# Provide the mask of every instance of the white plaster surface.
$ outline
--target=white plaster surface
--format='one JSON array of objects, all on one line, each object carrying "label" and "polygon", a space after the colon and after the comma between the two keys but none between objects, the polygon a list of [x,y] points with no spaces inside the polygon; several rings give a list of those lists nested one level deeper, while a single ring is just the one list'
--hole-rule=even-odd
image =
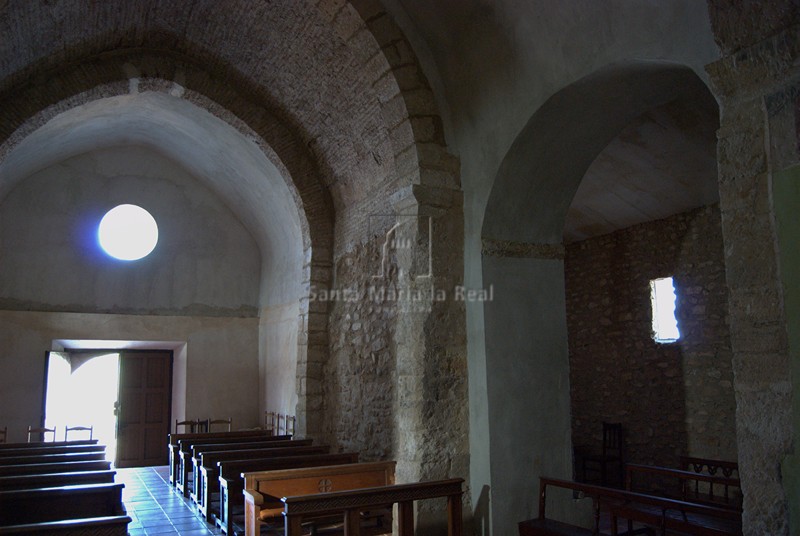
[{"label": "white plaster surface", "polygon": [[[10,308],[88,312],[127,312],[151,314],[190,314],[256,316],[261,273],[261,258],[257,244],[232,211],[212,192],[178,165],[150,147],[128,146],[96,150],[69,158],[36,172],[16,185],[0,203],[0,297],[9,303]],[[159,242],[150,256],[136,261],[119,261],[104,254],[97,241],[97,224],[107,211],[122,203],[132,203],[143,207],[153,215],[159,227]]]},{"label": "white plaster surface", "polygon": [[[185,383],[185,416],[192,418],[215,418],[232,417],[235,429],[260,425],[258,402],[258,377],[252,372],[258,367],[258,318],[195,317],[60,313],[15,311],[0,311],[0,344],[4,349],[0,356],[0,377],[6,378],[5,386],[0,392],[0,407],[14,410],[2,413],[9,431],[9,441],[25,441],[27,426],[38,423],[42,409],[44,356],[56,339],[102,339],[132,341],[139,340],[186,341],[186,356],[176,355],[174,374],[185,377],[174,380],[173,385]],[[181,359],[185,359],[185,372],[180,371]]]}]

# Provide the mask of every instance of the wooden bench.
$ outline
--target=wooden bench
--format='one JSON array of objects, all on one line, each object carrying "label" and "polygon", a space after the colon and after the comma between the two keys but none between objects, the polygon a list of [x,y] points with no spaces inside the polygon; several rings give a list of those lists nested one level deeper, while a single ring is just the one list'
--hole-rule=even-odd
[{"label": "wooden bench", "polygon": [[126,512],[122,500],[122,491],[124,484],[92,484],[77,486],[65,486],[53,488],[42,488],[0,491],[0,525],[9,530],[11,526],[35,524],[87,518],[125,516]]},{"label": "wooden bench", "polygon": [[110,470],[103,470],[99,471],[79,471],[60,473],[53,473],[7,476],[0,477],[0,490],[31,489],[35,488],[56,487],[68,485],[76,485],[110,483],[114,482],[116,471]]},{"label": "wooden bench", "polygon": [[36,446],[27,448],[14,448],[0,449],[0,460],[7,457],[24,456],[47,454],[61,454],[90,452],[105,452],[105,445],[94,444],[84,445],[67,445],[49,446],[49,444],[45,444],[37,443]]},{"label": "wooden bench", "polygon": [[132,520],[127,514],[117,516],[102,516],[88,518],[14,525],[6,527],[0,526],[0,535],[9,535],[30,534],[36,536],[86,536],[91,535],[114,536],[128,536],[128,525]]},{"label": "wooden bench", "polygon": [[243,431],[223,432],[183,433],[174,433],[168,435],[168,448],[170,472],[169,476],[169,480],[172,485],[175,485],[177,481],[178,461],[178,442],[182,439],[191,439],[216,438],[220,439],[233,438],[259,437],[264,438],[270,437],[278,440],[284,437],[288,438],[289,436],[273,436],[270,431],[260,430],[241,430]]},{"label": "wooden bench", "polygon": [[23,448],[39,448],[44,446],[49,447],[84,445],[91,445],[98,444],[98,439],[93,439],[91,440],[75,440],[65,441],[43,442],[30,442],[0,443],[0,450]]},{"label": "wooden bench", "polygon": [[0,466],[12,465],[58,463],[76,461],[101,461],[105,459],[105,452],[78,452],[76,453],[54,454],[39,454],[20,456],[12,456],[0,458]]},{"label": "wooden bench", "polygon": [[[179,449],[179,468],[176,488],[186,497],[190,497],[195,476],[193,458],[205,449],[235,448],[236,445],[260,444],[263,448],[267,448],[283,446],[292,447],[310,446],[314,442],[310,439],[298,440],[278,439],[278,440],[256,441],[247,437],[244,441],[228,440],[221,442],[217,439],[202,439],[180,440],[178,445]],[[189,480],[189,475],[193,476]]]},{"label": "wooden bench", "polygon": [[312,446],[313,440],[309,439],[287,441],[283,440],[275,441],[242,442],[226,443],[207,443],[191,444],[189,448],[190,452],[186,454],[181,453],[182,459],[182,463],[190,463],[190,467],[192,475],[191,481],[192,485],[190,496],[194,502],[199,503],[198,495],[203,492],[200,487],[202,485],[200,471],[201,457],[203,453],[212,451],[217,452],[270,449],[274,453],[273,449],[280,448],[286,449],[307,448]]},{"label": "wooden bench", "polygon": [[196,484],[193,496],[200,512],[204,515],[209,522],[214,522],[208,507],[208,498],[219,492],[218,468],[217,463],[224,460],[242,460],[277,457],[310,455],[315,454],[327,454],[330,450],[330,446],[302,446],[288,448],[286,447],[215,451],[204,451],[200,453],[200,459],[193,458],[193,464],[197,470],[195,480]]},{"label": "wooden bench", "polygon": [[713,476],[720,472],[722,476],[729,478],[739,478],[738,467],[738,462],[727,461],[696,457],[680,456],[680,468],[698,473],[706,473]]},{"label": "wooden bench", "polygon": [[[193,444],[204,444],[215,443],[219,444],[253,442],[276,441],[285,441],[291,439],[287,436],[267,436],[264,430],[250,431],[247,436],[230,435],[235,433],[231,433],[223,432],[219,433],[189,434],[173,434],[176,436],[180,435],[189,436],[202,436],[200,437],[180,437],[176,439],[175,444],[169,444],[170,454],[170,473],[171,483],[182,492],[184,492],[184,475],[183,471],[188,468],[181,466],[182,457],[189,455],[189,459],[191,459],[191,449]],[[223,433],[227,437],[216,437]]]},{"label": "wooden bench", "polygon": [[[716,476],[704,473],[668,468],[635,464],[626,464],[625,485],[626,490],[666,496],[689,502],[734,509],[742,512],[742,499],[740,483],[738,479],[730,478],[720,475]],[[663,486],[662,480],[667,480],[667,485]]]},{"label": "wooden bench", "polygon": [[[599,534],[600,528],[601,512],[606,512],[611,516],[612,534],[617,534],[618,519],[627,519],[629,534],[633,532],[633,523],[639,523],[655,529],[680,531],[685,534],[708,536],[741,535],[741,515],[736,511],[618,489],[568,481],[541,477],[539,489],[539,514],[537,518],[520,522],[518,526],[520,536],[589,536]],[[547,486],[561,488],[577,492],[591,498],[593,502],[594,524],[593,529],[582,527],[548,518],[546,514]]]},{"label": "wooden bench", "polygon": [[59,473],[78,471],[89,471],[110,470],[111,461],[85,461],[50,463],[29,464],[15,465],[0,465],[0,477],[6,476],[32,474]]},{"label": "wooden bench", "polygon": [[326,454],[255,459],[249,460],[237,460],[219,461],[217,465],[219,492],[219,509],[215,524],[226,534],[233,534],[234,515],[244,514],[244,479],[242,474],[246,472],[258,472],[298,468],[353,464],[358,463],[358,453],[341,453],[339,454]]},{"label": "wooden bench", "polygon": [[[375,462],[270,471],[252,472],[243,473],[244,482],[245,516],[245,536],[260,536],[262,521],[274,521],[282,515],[283,505],[280,498],[285,497],[317,494],[321,492],[341,491],[390,485],[394,485],[395,462]],[[388,526],[391,532],[391,520],[384,515],[377,523],[383,526]],[[387,516],[391,517],[390,510]]]},{"label": "wooden bench", "polygon": [[447,480],[385,486],[362,489],[281,498],[284,505],[284,536],[301,536],[303,532],[303,521],[323,516],[340,515],[342,523],[344,536],[360,536],[366,531],[362,531],[362,512],[398,505],[398,536],[414,536],[414,501],[442,498],[447,498],[447,508],[448,536],[461,536],[463,531],[462,526],[462,492],[463,479]]}]

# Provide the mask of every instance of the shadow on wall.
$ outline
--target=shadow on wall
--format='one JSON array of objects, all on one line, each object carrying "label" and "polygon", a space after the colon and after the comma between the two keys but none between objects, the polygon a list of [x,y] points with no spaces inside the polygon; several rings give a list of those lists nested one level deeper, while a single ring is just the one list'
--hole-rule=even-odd
[{"label": "shadow on wall", "polygon": [[[472,533],[476,535],[485,536],[490,535],[490,490],[489,486],[483,486],[480,494],[474,506],[473,520],[472,521],[474,530]],[[468,535],[470,532],[465,530]]]}]

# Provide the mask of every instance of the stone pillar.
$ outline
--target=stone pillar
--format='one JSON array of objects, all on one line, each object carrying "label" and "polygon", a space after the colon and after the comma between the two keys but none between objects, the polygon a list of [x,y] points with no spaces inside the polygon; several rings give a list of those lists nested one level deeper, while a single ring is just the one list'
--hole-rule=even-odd
[{"label": "stone pillar", "polygon": [[[399,193],[394,203],[399,225],[397,237],[410,248],[396,248],[398,269],[398,310],[395,336],[397,368],[396,449],[398,461],[397,480],[401,482],[458,477],[468,478],[468,389],[465,322],[465,295],[463,287],[463,202],[461,190],[414,185]],[[418,512],[418,528],[427,534],[434,534],[431,524],[439,525],[442,513],[434,502],[422,502]]]},{"label": "stone pillar", "polygon": [[722,111],[718,147],[720,203],[725,250],[726,273],[729,290],[729,312],[735,383],[737,436],[741,480],[744,497],[744,535],[789,534],[789,503],[798,503],[797,491],[787,488],[788,476],[780,469],[792,447],[792,365],[789,351],[779,248],[776,239],[773,180],[775,174],[797,163],[798,140],[795,130],[800,90],[800,27],[786,24],[781,6],[789,8],[790,2],[759,3],[745,2],[736,5],[712,0],[709,4],[717,40],[723,50],[724,59],[707,66]]},{"label": "stone pillar", "polygon": [[[324,437],[324,394],[323,389],[324,367],[328,353],[328,323],[329,305],[327,301],[311,300],[307,296],[301,299],[298,338],[297,370],[296,374],[298,401],[296,409],[296,432],[297,436],[316,437]],[[308,265],[304,268],[311,280],[303,283],[303,288],[310,288],[317,292],[322,289],[330,289],[332,268],[330,262],[310,259],[310,251],[306,251]]]}]

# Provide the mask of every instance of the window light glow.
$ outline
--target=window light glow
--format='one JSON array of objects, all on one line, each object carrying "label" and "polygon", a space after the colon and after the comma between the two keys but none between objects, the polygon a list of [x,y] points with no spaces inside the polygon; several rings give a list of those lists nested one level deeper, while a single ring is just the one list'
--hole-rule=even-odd
[{"label": "window light glow", "polygon": [[672,276],[664,278],[650,280],[652,312],[652,327],[654,340],[659,343],[671,343],[676,341],[680,338],[680,334],[675,315],[676,295]]},{"label": "window light glow", "polygon": [[102,218],[98,228],[98,239],[101,246],[107,254],[117,259],[129,261],[141,259],[153,251],[158,241],[158,228],[156,222],[150,213],[139,206],[128,204],[116,206]]}]

